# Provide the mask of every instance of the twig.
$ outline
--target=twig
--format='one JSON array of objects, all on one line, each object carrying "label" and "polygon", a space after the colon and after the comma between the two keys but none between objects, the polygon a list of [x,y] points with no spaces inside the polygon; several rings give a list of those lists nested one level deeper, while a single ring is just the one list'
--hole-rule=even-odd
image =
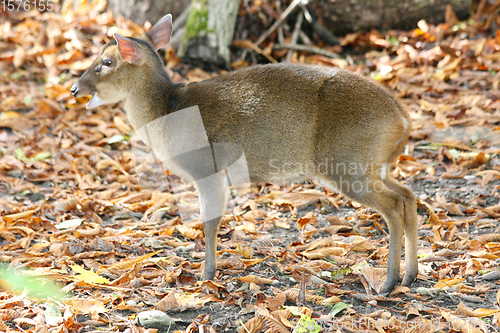
[{"label": "twig", "polygon": [[169,44],[176,50],[178,50],[181,43],[181,41],[185,33],[185,27],[182,27],[177,29],[171,38],[170,42]]},{"label": "twig", "polygon": [[185,27],[190,10],[191,6],[190,4],[181,14],[181,15],[176,18],[173,23],[173,30],[174,32],[172,38],[171,36],[170,45],[176,50],[178,50],[181,43],[181,41],[185,33]]},{"label": "twig", "polygon": [[[297,42],[303,21],[305,15],[299,14],[295,25],[294,30],[292,33],[291,40],[291,45],[297,45]],[[293,54],[293,49],[289,49],[289,50],[286,57],[286,62],[290,62]]]},{"label": "twig", "polygon": [[312,26],[314,31],[320,36],[320,38],[326,42],[331,45],[336,45],[340,44],[339,40],[327,29],[320,24],[318,20],[314,21],[311,14],[310,14],[309,10],[305,4],[301,3],[300,5],[304,13],[307,22]]},{"label": "twig", "polygon": [[311,45],[312,43],[308,36],[302,31],[300,31],[299,35],[303,43],[306,44]]},{"label": "twig", "polygon": [[277,44],[273,47],[278,50],[283,49],[288,49],[302,51],[313,53],[325,56],[330,58],[334,58],[338,59],[342,57],[334,53],[317,47],[305,45],[295,44]]},{"label": "twig", "polygon": [[274,23],[255,43],[257,46],[259,45],[273,33],[276,28],[280,25],[295,8],[300,3],[304,0],[294,0],[283,12],[278,19]]},{"label": "twig", "polygon": [[[284,34],[283,27],[281,24],[278,29],[278,41],[279,43],[283,43],[284,41]],[[280,0],[276,0],[276,8],[279,14],[281,15],[282,11],[281,10],[281,2]]]},{"label": "twig", "polygon": [[175,31],[182,27],[186,24],[187,18],[189,14],[191,7],[191,5],[189,5],[173,22],[172,26],[172,30]]},{"label": "twig", "polygon": [[269,54],[253,43],[249,40],[235,40],[237,41],[233,41],[233,45],[237,46],[238,47],[247,48],[251,49],[259,54],[260,54],[267,58],[270,62],[276,63],[279,62],[275,59]]},{"label": "twig", "polygon": [[313,20],[311,15],[305,4],[301,3],[300,5],[304,13],[304,15],[309,24],[312,24],[313,22]]}]

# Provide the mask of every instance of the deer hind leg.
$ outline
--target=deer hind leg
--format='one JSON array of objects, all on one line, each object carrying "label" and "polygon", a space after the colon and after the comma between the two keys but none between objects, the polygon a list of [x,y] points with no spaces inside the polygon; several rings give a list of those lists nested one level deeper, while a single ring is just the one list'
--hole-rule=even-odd
[{"label": "deer hind leg", "polygon": [[329,187],[340,190],[341,193],[350,198],[357,201],[361,204],[371,208],[379,212],[383,216],[387,223],[389,230],[389,249],[387,269],[387,277],[380,293],[386,295],[390,293],[399,280],[403,233],[405,224],[405,199],[397,192],[392,188],[396,188],[393,182],[388,185],[386,181],[381,179],[378,174],[366,174],[355,177],[344,177],[345,179],[339,180],[337,176],[329,180],[321,179]]},{"label": "deer hind leg", "polygon": [[406,265],[405,274],[402,285],[406,286],[410,286],[412,282],[416,279],[418,272],[418,220],[416,199],[410,188],[399,183],[393,178],[389,176],[388,178],[384,180],[385,184],[391,189],[397,193],[403,198],[404,204],[404,215],[405,237],[405,263]]}]

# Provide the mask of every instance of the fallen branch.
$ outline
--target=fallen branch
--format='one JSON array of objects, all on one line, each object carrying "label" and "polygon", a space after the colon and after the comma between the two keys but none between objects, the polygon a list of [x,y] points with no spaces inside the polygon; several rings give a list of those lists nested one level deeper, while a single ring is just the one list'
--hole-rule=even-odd
[{"label": "fallen branch", "polygon": [[[302,22],[303,24],[304,15],[300,14],[299,14],[295,25],[294,30],[292,33],[291,41],[291,45],[297,45],[298,38],[301,30]],[[286,57],[286,62],[290,62],[292,57],[293,51],[294,50],[290,49],[289,50]]]},{"label": "fallen branch", "polygon": [[191,6],[189,5],[173,23],[173,29],[174,33],[171,39],[170,44],[176,51],[179,47],[182,39],[185,33],[185,27]]},{"label": "fallen branch", "polygon": [[326,42],[331,45],[339,45],[340,43],[337,37],[336,37],[327,29],[323,26],[322,26],[318,20],[314,20],[307,7],[305,4],[301,3],[300,5],[304,13],[304,17],[305,17],[307,22],[312,26],[314,31],[320,36],[320,38]]},{"label": "fallen branch", "polygon": [[249,40],[235,40],[232,44],[238,47],[251,49],[257,53],[262,55],[267,58],[270,62],[277,63],[278,61],[271,56],[268,52],[266,52],[256,45]]},{"label": "fallen branch", "polygon": [[303,0],[294,0],[283,12],[278,19],[274,23],[255,43],[255,45],[259,45],[272,34],[277,27],[281,25],[281,24],[287,17],[295,8],[296,6],[300,4]]},{"label": "fallen branch", "polygon": [[283,49],[288,49],[313,53],[325,56],[331,58],[340,59],[341,57],[335,53],[316,47],[312,46],[296,44],[276,44],[273,48],[278,50]]}]

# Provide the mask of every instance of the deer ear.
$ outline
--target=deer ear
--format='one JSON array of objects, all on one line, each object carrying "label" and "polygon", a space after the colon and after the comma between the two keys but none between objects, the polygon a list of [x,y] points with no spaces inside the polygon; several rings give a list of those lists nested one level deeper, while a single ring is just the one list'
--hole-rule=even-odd
[{"label": "deer ear", "polygon": [[159,49],[167,46],[170,41],[171,36],[172,32],[172,18],[171,14],[167,14],[156,23],[146,34],[149,37],[156,49]]},{"label": "deer ear", "polygon": [[118,50],[123,61],[128,62],[135,65],[139,65],[142,64],[143,56],[141,47],[137,43],[130,39],[126,37],[121,36],[117,34],[114,34],[114,38],[117,40]]}]

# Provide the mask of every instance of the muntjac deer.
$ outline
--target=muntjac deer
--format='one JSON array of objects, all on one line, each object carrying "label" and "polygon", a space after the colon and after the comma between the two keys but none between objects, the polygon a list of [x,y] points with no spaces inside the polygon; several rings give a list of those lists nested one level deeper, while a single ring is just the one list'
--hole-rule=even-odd
[{"label": "muntjac deer", "polygon": [[92,95],[87,108],[124,101],[124,108],[134,129],[152,145],[171,171],[195,183],[199,193],[200,211],[204,227],[206,248],[204,279],[214,279],[216,268],[217,232],[226,207],[229,191],[228,172],[232,163],[238,167],[231,169],[234,177],[248,175],[249,181],[281,183],[316,179],[327,187],[379,212],[387,220],[390,236],[386,281],[380,293],[388,294],[398,282],[399,277],[403,234],[405,233],[405,250],[406,270],[402,285],[409,286],[417,276],[417,219],[416,200],[411,190],[394,179],[389,172],[390,167],[402,151],[408,139],[411,126],[409,115],[392,95],[378,84],[348,71],[325,67],[293,64],[277,64],[253,66],[199,82],[184,84],[173,84],[156,50],[169,44],[172,31],[172,19],[170,14],[163,17],[149,32],[138,38],[125,37],[115,34],[114,40],[106,44],[91,66],[71,88],[73,96]]}]

